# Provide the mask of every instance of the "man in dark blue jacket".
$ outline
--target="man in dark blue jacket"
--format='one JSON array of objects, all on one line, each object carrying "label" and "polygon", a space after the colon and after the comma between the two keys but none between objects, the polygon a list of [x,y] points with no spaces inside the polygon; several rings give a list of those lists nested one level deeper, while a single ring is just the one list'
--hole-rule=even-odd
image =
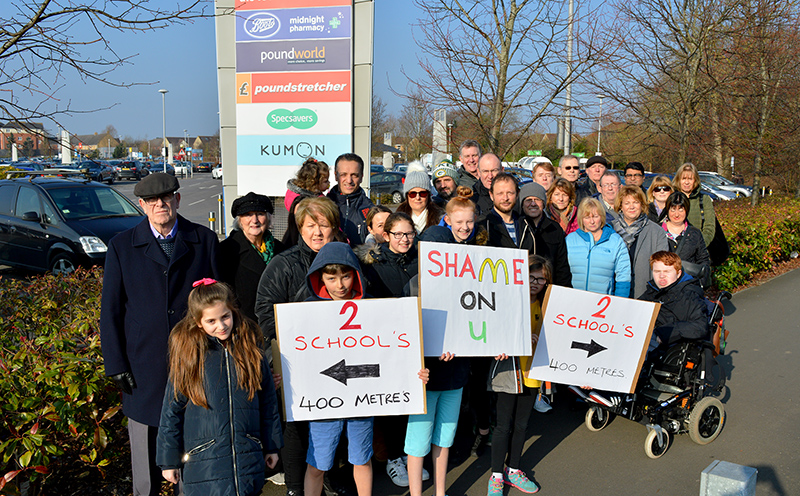
[{"label": "man in dark blue jacket", "polygon": [[351,246],[363,244],[368,234],[366,223],[366,216],[370,208],[374,205],[361,187],[364,170],[364,163],[361,157],[352,153],[346,153],[337,158],[335,164],[335,174],[338,184],[332,188],[327,196],[337,204],[340,212],[341,229],[347,237]]},{"label": "man in dark blue jacket", "polygon": [[100,320],[101,340],[105,371],[123,393],[123,411],[129,420],[128,427],[130,440],[134,495],[158,495],[160,490],[161,470],[155,463],[155,447],[161,409],[168,375],[167,362],[168,337],[171,330],[186,313],[188,296],[194,281],[207,277],[219,278],[216,266],[218,241],[216,235],[205,227],[192,223],[177,214],[180,201],[179,184],[174,176],[158,173],[147,176],[136,185],[134,191],[147,218],[138,225],[115,236],[109,243],[105,264]]}]

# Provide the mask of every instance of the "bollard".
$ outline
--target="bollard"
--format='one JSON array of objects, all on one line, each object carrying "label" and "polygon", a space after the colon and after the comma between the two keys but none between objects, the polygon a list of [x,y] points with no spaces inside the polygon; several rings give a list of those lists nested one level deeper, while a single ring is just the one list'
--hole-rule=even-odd
[{"label": "bollard", "polygon": [[209,229],[214,232],[216,233],[216,221],[215,214],[212,210],[210,213],[209,211]]},{"label": "bollard", "polygon": [[755,496],[757,470],[754,468],[740,465],[724,461],[714,460],[701,474],[701,479],[700,496]]},{"label": "bollard", "polygon": [[224,206],[222,194],[218,194],[220,195],[217,195],[218,207],[218,217],[220,220],[220,233],[218,234],[226,234],[223,231],[223,225],[222,219],[224,219]]}]

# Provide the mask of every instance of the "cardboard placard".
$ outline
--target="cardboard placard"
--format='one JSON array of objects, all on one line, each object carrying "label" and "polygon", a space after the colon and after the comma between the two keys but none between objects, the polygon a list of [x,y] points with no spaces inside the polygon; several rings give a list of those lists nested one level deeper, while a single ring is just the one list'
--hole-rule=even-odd
[{"label": "cardboard placard", "polygon": [[282,391],[287,421],[315,420],[425,413],[425,389],[417,374],[423,366],[421,343],[420,309],[417,298],[381,299],[306,302],[274,305],[283,381]]},{"label": "cardboard placard", "polygon": [[446,351],[461,356],[496,356],[503,353],[513,356],[531,355],[531,338],[528,254],[527,250],[456,244],[421,242],[419,246],[419,281],[425,356],[439,356]]},{"label": "cardboard placard", "polygon": [[585,386],[610,391],[633,393],[646,353],[660,304],[551,285],[548,289],[543,304],[543,324],[527,377],[569,385]]}]

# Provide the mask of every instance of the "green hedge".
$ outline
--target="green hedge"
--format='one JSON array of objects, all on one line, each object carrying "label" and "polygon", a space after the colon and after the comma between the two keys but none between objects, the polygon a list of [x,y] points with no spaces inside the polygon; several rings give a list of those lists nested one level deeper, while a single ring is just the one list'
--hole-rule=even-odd
[{"label": "green hedge", "polygon": [[714,274],[719,289],[730,290],[749,282],[756,273],[772,269],[778,263],[788,260],[793,252],[800,251],[800,200],[783,196],[772,196],[763,199],[757,208],[751,207],[748,199],[743,199],[715,204],[717,215],[730,246],[731,254],[725,264],[716,268]]},{"label": "green hedge", "polygon": [[[0,454],[2,458],[0,488],[4,494],[15,494],[24,483],[30,494],[58,492],[54,486],[64,490],[63,484],[80,485],[82,479],[94,481],[105,478],[106,468],[116,456],[126,460],[123,433],[120,395],[104,377],[98,325],[99,319],[102,270],[81,271],[69,276],[38,276],[28,280],[0,278],[0,420]],[[97,494],[99,488],[94,485],[90,492]]]}]

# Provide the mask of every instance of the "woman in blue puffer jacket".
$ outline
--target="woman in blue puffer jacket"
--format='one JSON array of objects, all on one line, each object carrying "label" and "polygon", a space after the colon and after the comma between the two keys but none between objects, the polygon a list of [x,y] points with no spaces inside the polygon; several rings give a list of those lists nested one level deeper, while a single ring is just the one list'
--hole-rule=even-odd
[{"label": "woman in blue puffer jacket", "polygon": [[572,275],[572,288],[618,296],[629,297],[631,288],[631,268],[629,252],[623,239],[609,226],[605,225],[605,212],[599,201],[593,198],[587,198],[581,202],[577,214],[579,229],[566,237],[569,264]]}]

